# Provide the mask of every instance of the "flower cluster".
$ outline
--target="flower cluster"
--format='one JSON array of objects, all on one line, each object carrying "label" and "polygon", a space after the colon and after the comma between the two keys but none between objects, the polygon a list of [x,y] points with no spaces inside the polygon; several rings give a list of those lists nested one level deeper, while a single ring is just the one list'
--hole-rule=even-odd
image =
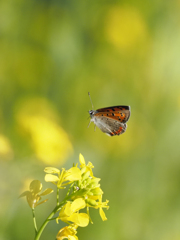
[{"label": "flower cluster", "polygon": [[[94,177],[92,169],[95,168],[90,161],[87,165],[82,154],[79,155],[80,169],[77,165],[66,171],[63,168],[61,172],[55,168],[47,167],[45,170],[46,173],[45,180],[52,183],[56,184],[59,189],[63,188],[69,184],[73,184],[73,188],[71,188],[71,194],[67,195],[68,201],[63,206],[60,210],[59,215],[56,220],[58,221],[60,220],[65,222],[70,225],[60,230],[57,236],[58,240],[66,238],[69,239],[78,239],[76,233],[77,227],[85,227],[89,224],[89,220],[92,223],[89,213],[89,208],[91,207],[99,210],[100,215],[103,221],[107,220],[103,208],[109,209],[108,201],[102,203],[102,198],[103,192],[100,186],[100,178]],[[87,213],[80,213],[80,210],[86,208]]]},{"label": "flower cluster", "polygon": [[[92,169],[95,168],[90,161],[87,165],[82,154],[80,154],[79,157],[80,167],[78,167],[78,164],[67,170],[63,168],[60,170],[56,168],[52,167],[46,167],[44,171],[46,173],[45,177],[45,181],[53,183],[57,188],[57,202],[56,206],[52,212],[44,223],[44,227],[43,224],[38,231],[36,224],[34,209],[38,205],[47,201],[47,199],[43,201],[39,202],[42,196],[47,195],[53,191],[50,187],[41,193],[42,188],[42,184],[37,180],[32,181],[30,185],[30,191],[27,191],[21,194],[20,197],[26,196],[29,205],[33,211],[35,230],[36,228],[36,235],[35,239],[38,240],[40,236],[42,231],[47,223],[51,220],[54,215],[58,212],[58,217],[55,218],[57,223],[61,220],[67,224],[67,226],[61,229],[58,233],[56,237],[57,240],[69,239],[70,240],[78,240],[77,233],[77,227],[86,227],[92,221],[90,217],[90,208],[99,209],[99,213],[103,221],[107,220],[106,216],[103,209],[105,208],[108,209],[108,200],[102,203],[102,198],[103,192],[100,186],[100,178],[94,177]],[[65,199],[61,202],[59,202],[59,190],[68,187],[69,187]]]},{"label": "flower cluster", "polygon": [[107,199],[106,202],[102,202],[102,198],[103,192],[100,186],[99,181],[102,179],[94,177],[93,174],[92,168],[94,168],[94,167],[90,161],[86,166],[86,164],[84,158],[80,153],[79,160],[81,164],[80,166],[81,170],[81,179],[78,181],[77,186],[79,187],[79,191],[78,190],[75,195],[79,195],[79,192],[81,192],[86,202],[87,207],[92,207],[99,210],[100,215],[103,221],[107,220],[107,219],[103,210],[103,208],[109,208],[109,206],[107,205],[109,201]]}]

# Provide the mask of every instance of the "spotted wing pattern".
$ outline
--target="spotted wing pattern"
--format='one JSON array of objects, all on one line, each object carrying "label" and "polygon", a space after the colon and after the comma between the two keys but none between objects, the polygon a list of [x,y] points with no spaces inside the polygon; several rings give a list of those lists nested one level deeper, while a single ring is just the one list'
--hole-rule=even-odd
[{"label": "spotted wing pattern", "polygon": [[128,106],[113,106],[111,107],[98,109],[96,110],[90,110],[89,113],[91,118],[91,122],[95,122],[93,123],[103,132],[111,136],[119,135],[125,132],[127,128],[127,124],[125,123],[129,120],[130,114],[130,107]]},{"label": "spotted wing pattern", "polygon": [[96,118],[96,116],[94,116],[94,122],[97,126],[98,127],[99,127],[101,131],[111,136],[119,135],[125,132],[127,127],[127,125],[126,124],[119,121],[115,120],[111,118],[108,118],[103,116]]},{"label": "spotted wing pattern", "polygon": [[119,121],[123,123],[125,123],[129,120],[130,114],[130,107],[128,106],[112,106],[114,107],[103,108],[96,110],[96,112],[95,116],[101,117],[102,116],[114,119],[115,120]]}]

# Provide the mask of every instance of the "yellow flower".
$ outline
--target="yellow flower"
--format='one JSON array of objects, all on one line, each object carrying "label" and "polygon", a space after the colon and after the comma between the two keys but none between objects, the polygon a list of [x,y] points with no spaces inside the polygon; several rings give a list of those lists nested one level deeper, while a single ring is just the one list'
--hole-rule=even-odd
[{"label": "yellow flower", "polygon": [[88,172],[89,171],[90,172],[90,176],[93,177],[95,177],[93,175],[92,168],[94,168],[93,164],[90,162],[88,162],[87,166],[84,158],[82,154],[80,152],[79,157],[79,161],[81,165],[80,166],[82,174]]},{"label": "yellow flower", "polygon": [[87,208],[92,207],[96,209],[99,209],[99,213],[103,221],[107,220],[106,216],[103,210],[103,208],[109,209],[109,206],[107,205],[109,201],[107,199],[106,202],[102,202],[102,195],[98,196],[89,196],[85,197],[87,198],[86,200]]},{"label": "yellow flower", "polygon": [[42,189],[42,183],[38,180],[33,180],[30,184],[29,189],[30,187],[30,191],[26,191],[22,193],[19,197],[23,197],[26,196],[27,201],[30,207],[33,209],[37,206],[47,201],[49,199],[47,199],[43,201],[39,202],[41,199],[41,197],[49,194],[53,192],[54,191],[50,188],[48,188],[41,193],[40,193]]},{"label": "yellow flower", "polygon": [[107,220],[106,216],[103,210],[103,208],[109,209],[109,205],[108,207],[107,205],[109,201],[107,199],[106,202],[102,202],[102,196],[103,195],[99,196],[99,200],[98,205],[93,208],[98,209],[99,207],[99,213],[103,221]]},{"label": "yellow flower", "polygon": [[87,205],[87,209],[90,207],[92,207],[99,210],[100,215],[103,221],[107,220],[106,216],[103,210],[103,208],[109,208],[109,206],[107,206],[108,202],[108,200],[105,201],[107,202],[102,202],[102,198],[103,192],[101,188],[99,183],[100,179],[93,176],[92,168],[94,167],[90,161],[86,166],[86,164],[85,160],[82,154],[80,154],[79,157],[80,165],[82,176],[81,180],[79,181],[78,182],[78,186],[80,190],[76,193],[75,197],[82,196],[85,198],[85,201]]},{"label": "yellow flower", "polygon": [[76,235],[77,231],[76,230],[76,226],[72,225],[68,226],[67,226],[61,229],[58,233],[56,237],[57,240],[69,239],[70,240],[78,240],[78,237]]},{"label": "yellow flower", "polygon": [[[63,167],[61,173],[59,169],[51,167],[46,167],[44,171],[48,174],[45,175],[45,181],[47,182],[51,182],[58,186],[57,187],[62,189],[65,186],[69,184],[74,181],[80,180],[81,178],[81,172],[79,168],[77,167],[73,167],[68,170],[65,170]],[[53,175],[56,174],[58,175]]]},{"label": "yellow flower", "polygon": [[78,198],[71,202],[67,202],[62,208],[57,219],[57,222],[59,219],[67,223],[72,222],[78,226],[82,227],[86,227],[89,223],[89,218],[88,214],[84,213],[79,213],[79,210],[85,208],[86,206],[85,200],[82,198]]}]

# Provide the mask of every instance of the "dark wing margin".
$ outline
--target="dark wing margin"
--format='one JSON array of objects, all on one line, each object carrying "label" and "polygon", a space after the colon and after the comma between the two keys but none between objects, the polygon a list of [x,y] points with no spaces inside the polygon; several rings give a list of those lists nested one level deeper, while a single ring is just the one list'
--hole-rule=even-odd
[{"label": "dark wing margin", "polygon": [[124,110],[129,110],[130,112],[130,106],[120,105],[118,106],[112,106],[104,108],[97,109],[96,111],[101,112],[110,112]]}]

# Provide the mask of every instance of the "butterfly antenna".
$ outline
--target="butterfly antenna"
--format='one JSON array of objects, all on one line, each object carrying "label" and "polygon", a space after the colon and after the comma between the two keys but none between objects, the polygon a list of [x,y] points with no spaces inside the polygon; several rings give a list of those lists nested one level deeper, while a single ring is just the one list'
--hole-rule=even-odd
[{"label": "butterfly antenna", "polygon": [[92,101],[90,94],[90,92],[88,92],[89,97],[92,105],[92,109],[94,109]]}]

